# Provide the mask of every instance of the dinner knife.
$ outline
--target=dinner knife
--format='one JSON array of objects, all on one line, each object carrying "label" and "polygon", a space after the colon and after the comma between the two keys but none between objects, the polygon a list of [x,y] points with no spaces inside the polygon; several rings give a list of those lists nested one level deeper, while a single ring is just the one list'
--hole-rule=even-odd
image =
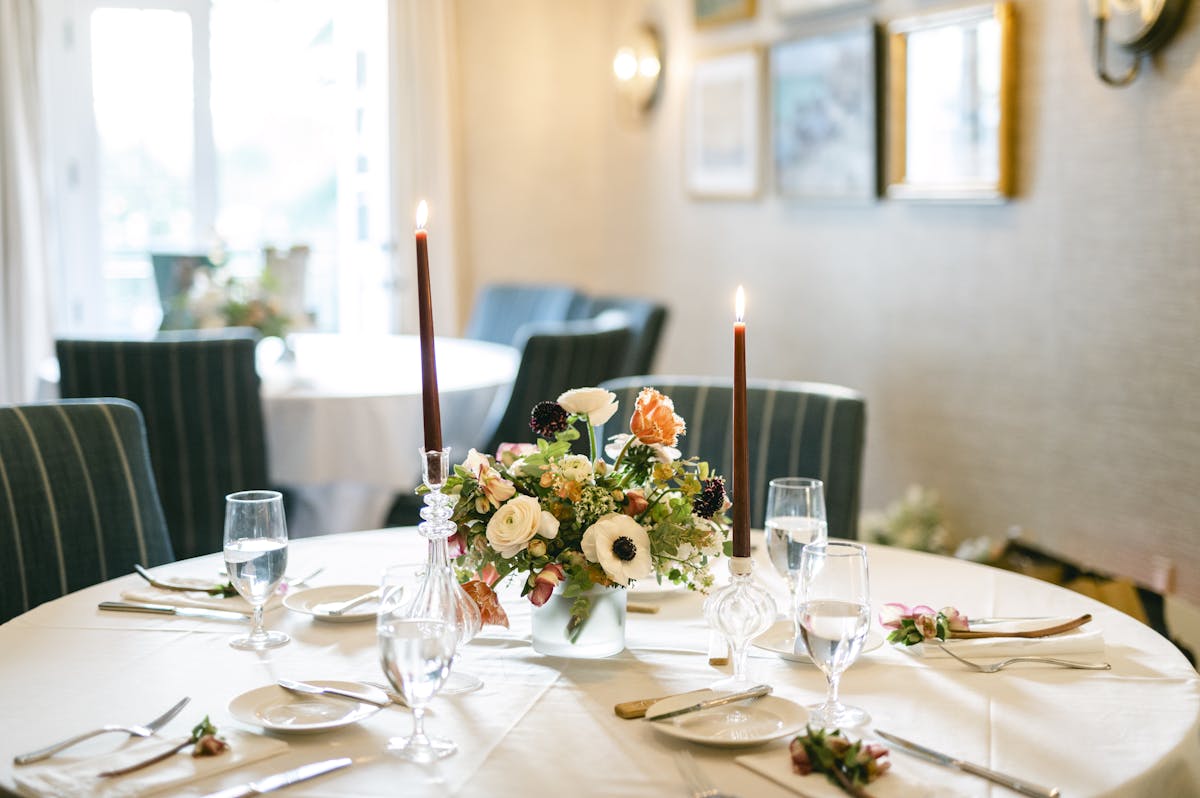
[{"label": "dinner knife", "polygon": [[875,728],[875,734],[910,754],[918,756],[943,766],[950,767],[978,776],[1033,798],[1059,798],[1061,792],[1056,788],[1045,788],[933,750],[916,743]]},{"label": "dinner knife", "polygon": [[250,620],[250,614],[222,610],[186,607],[179,607],[171,605],[126,602],[120,601],[105,601],[98,604],[100,610],[149,613],[242,622]]},{"label": "dinner knife", "polygon": [[245,784],[229,788],[205,795],[203,798],[244,798],[269,792],[314,778],[321,775],[350,766],[354,761],[348,757],[342,757],[313,763],[249,782]]},{"label": "dinner knife", "polygon": [[765,696],[772,692],[772,686],[764,684],[760,684],[747,690],[706,700],[678,709],[652,715],[648,710],[644,718],[648,721],[657,721],[672,718],[689,713],[719,706],[747,699]]}]

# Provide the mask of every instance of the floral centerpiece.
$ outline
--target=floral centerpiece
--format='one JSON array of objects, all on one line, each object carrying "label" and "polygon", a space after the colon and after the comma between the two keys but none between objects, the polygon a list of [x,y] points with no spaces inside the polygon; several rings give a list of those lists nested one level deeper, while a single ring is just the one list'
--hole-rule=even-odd
[{"label": "floral centerpiece", "polygon": [[278,297],[276,280],[268,269],[256,280],[240,280],[223,271],[198,275],[192,290],[176,299],[182,306],[184,317],[190,321],[189,325],[199,329],[230,327],[249,327],[257,329],[263,336],[284,337],[297,320],[291,318],[285,313]]},{"label": "floral centerpiece", "polygon": [[[457,497],[452,517],[459,530],[449,541],[466,588],[480,605],[486,622],[508,623],[491,587],[513,573],[522,578],[522,593],[536,608],[545,604],[557,587],[572,602],[567,632],[573,641],[592,610],[587,594],[594,586],[623,589],[638,579],[656,578],[703,591],[712,586],[711,563],[723,551],[728,533],[727,502],[723,478],[711,473],[707,463],[682,457],[675,447],[687,428],[668,397],[651,388],[643,388],[635,403],[627,432],[613,436],[605,451],[611,462],[597,452],[595,428],[607,422],[619,410],[615,394],[598,388],[573,389],[533,407],[530,426],[538,436],[537,444],[503,445],[495,458],[472,450],[443,488]],[[572,443],[580,438],[579,422],[586,427],[590,454],[572,454]]]}]

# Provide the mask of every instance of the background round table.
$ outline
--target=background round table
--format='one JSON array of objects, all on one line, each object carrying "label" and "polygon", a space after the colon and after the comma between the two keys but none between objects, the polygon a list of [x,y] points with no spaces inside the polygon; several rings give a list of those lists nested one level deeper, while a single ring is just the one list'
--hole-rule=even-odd
[{"label": "background round table", "polygon": [[[271,481],[288,488],[296,501],[289,515],[289,530],[293,538],[380,527],[396,493],[413,489],[422,478],[418,449],[423,443],[421,380],[419,337],[403,335],[356,335],[308,333],[289,335],[289,355],[275,364],[262,366],[262,389]],[[453,461],[461,463],[470,447],[484,445],[490,433],[486,425],[493,402],[512,385],[519,363],[519,352],[511,347],[465,339],[437,338],[436,347],[443,443],[451,448]]]},{"label": "background round table", "polygon": [[[870,551],[873,602],[951,604],[974,616],[1073,615],[1090,611],[1104,634],[1111,671],[1097,673],[1030,665],[989,676],[943,658],[923,660],[886,646],[863,656],[843,678],[842,699],[869,710],[874,726],[1034,782],[1061,788],[1063,796],[1187,796],[1200,794],[1200,678],[1176,649],[1147,626],[1085,597],[1020,575],[946,558],[875,546]],[[690,748],[703,769],[722,789],[745,798],[795,795],[733,762],[737,751],[690,745],[658,733],[649,722],[615,718],[614,703],[706,687],[723,674],[709,666],[700,597],[684,591],[644,598],[661,604],[659,614],[628,616],[626,652],[604,660],[571,660],[538,655],[529,648],[529,602],[505,596],[512,630],[489,628],[467,647],[458,667],[482,677],[485,686],[475,693],[434,699],[427,726],[459,743],[459,753],[425,769],[384,754],[387,738],[408,733],[411,718],[403,708],[387,708],[361,724],[320,735],[288,737],[288,753],[193,784],[183,795],[196,795],[330,756],[352,756],[354,767],[289,789],[286,796],[556,795],[591,796],[684,795],[671,752]],[[143,721],[188,694],[194,701],[163,733],[179,734],[208,712],[219,726],[238,727],[225,708],[235,696],[278,679],[381,679],[373,624],[324,624],[282,608],[268,613],[268,625],[293,635],[290,645],[258,655],[229,648],[236,624],[98,611],[95,605],[141,583],[133,574],[59,598],[0,627],[0,788],[13,786],[11,755],[108,721]],[[420,561],[425,542],[410,528],[297,540],[290,553],[291,574],[326,565],[316,584],[371,583],[385,564]],[[917,785],[904,795],[1005,797],[1013,793],[981,780],[892,752],[894,779]],[[752,677],[774,685],[775,694],[807,705],[823,697],[824,679],[813,666],[788,662],[760,650],[749,661]],[[164,566],[155,573],[213,577],[220,555]],[[758,573],[781,599],[787,588],[762,560]],[[785,739],[755,749],[787,757]],[[111,736],[94,744],[105,751],[121,743]],[[796,777],[798,791],[815,783]]]}]

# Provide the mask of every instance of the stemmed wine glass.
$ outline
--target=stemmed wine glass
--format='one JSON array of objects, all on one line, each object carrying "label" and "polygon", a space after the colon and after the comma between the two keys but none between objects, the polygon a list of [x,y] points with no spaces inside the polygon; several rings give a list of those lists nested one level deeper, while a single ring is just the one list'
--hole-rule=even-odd
[{"label": "stemmed wine glass", "polygon": [[264,605],[277,588],[286,571],[288,539],[281,492],[266,490],[250,490],[227,495],[224,530],[224,559],[228,576],[236,590],[253,607],[253,628],[251,634],[230,640],[231,647],[244,650],[263,650],[281,646],[289,642],[289,635],[278,631],[266,631],[263,626]]},{"label": "stemmed wine glass", "polygon": [[412,711],[413,729],[409,738],[394,738],[389,741],[388,750],[405,759],[419,763],[429,763],[454,753],[458,749],[452,741],[428,737],[423,726],[425,709],[442,687],[450,673],[458,637],[453,620],[442,614],[430,612],[430,605],[420,597],[421,582],[415,579],[412,569],[401,566],[390,568],[384,573],[377,624],[377,633],[383,670],[394,689],[401,694]]},{"label": "stemmed wine glass", "polygon": [[783,477],[770,480],[765,518],[766,547],[772,565],[779,574],[787,579],[790,596],[788,615],[794,615],[800,576],[802,548],[809,543],[827,541],[827,521],[822,481],[816,479],[800,477]]},{"label": "stemmed wine glass", "polygon": [[839,703],[838,690],[841,674],[859,657],[870,626],[870,607],[867,553],[861,544],[839,541],[827,541],[805,545],[801,554],[799,597],[796,607],[796,622],[813,661],[826,675],[829,684],[825,703],[808,708],[813,722],[829,729],[862,725],[870,719],[862,709]]}]

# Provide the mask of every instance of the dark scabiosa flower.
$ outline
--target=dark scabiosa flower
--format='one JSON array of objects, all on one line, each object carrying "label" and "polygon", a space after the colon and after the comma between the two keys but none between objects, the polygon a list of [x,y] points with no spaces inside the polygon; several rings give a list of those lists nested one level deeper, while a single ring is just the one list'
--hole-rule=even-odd
[{"label": "dark scabiosa flower", "polygon": [[726,497],[724,481],[724,477],[715,477],[711,479],[701,481],[702,489],[693,499],[693,512],[698,516],[705,519],[710,519],[724,507]]},{"label": "dark scabiosa flower", "polygon": [[530,420],[530,427],[533,432],[542,438],[551,439],[558,433],[567,429],[569,414],[559,403],[551,401],[541,401],[533,408]]}]

